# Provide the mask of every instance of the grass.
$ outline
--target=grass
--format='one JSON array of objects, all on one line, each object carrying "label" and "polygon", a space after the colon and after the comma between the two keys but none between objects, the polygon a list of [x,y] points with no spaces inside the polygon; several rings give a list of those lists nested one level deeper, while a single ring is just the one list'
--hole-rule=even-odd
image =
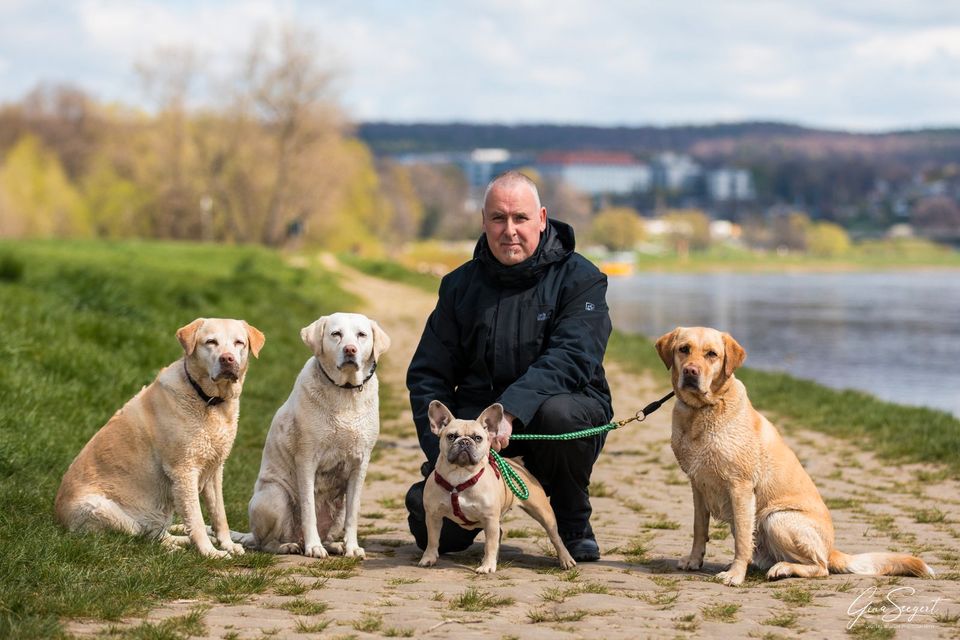
[{"label": "grass", "polygon": [[392,261],[364,258],[349,254],[342,254],[337,257],[341,262],[363,273],[382,279],[410,285],[430,293],[437,293],[439,285],[439,278],[433,275],[419,273]]},{"label": "grass", "polygon": [[735,603],[720,603],[718,604],[704,607],[700,610],[705,620],[728,623],[733,622],[737,619],[737,615],[742,605]]},{"label": "grass", "polygon": [[[760,411],[781,422],[778,426],[794,423],[829,434],[866,443],[881,456],[901,461],[938,463],[949,467],[954,475],[960,475],[960,420],[943,411],[898,405],[880,400],[869,394],[852,390],[836,390],[786,374],[742,368],[736,374],[748,388],[751,401]],[[650,340],[644,337],[613,331],[606,353],[629,369],[638,372],[651,372],[662,379],[664,386],[669,385],[669,377]]]},{"label": "grass", "polygon": [[266,578],[224,578],[232,570],[275,561],[264,554],[250,554],[234,560],[206,560],[191,550],[170,554],[152,542],[116,534],[68,534],[54,523],[52,501],[66,468],[90,437],[132,396],[182,353],[174,331],[197,317],[239,317],[261,329],[268,338],[259,360],[252,361],[243,394],[238,435],[225,470],[224,493],[230,527],[243,531],[247,526],[246,508],[257,473],[265,434],[275,409],[283,403],[302,364],[311,355],[299,338],[299,330],[324,312],[355,309],[359,302],[339,288],[335,277],[317,268],[308,271],[287,266],[278,253],[258,248],[148,242],[0,242],[0,326],[5,327],[0,354],[0,510],[0,637],[30,638],[63,635],[61,619],[81,617],[113,620],[143,612],[159,601],[203,596],[230,597],[255,591],[265,585],[239,582]]},{"label": "grass", "polygon": [[139,626],[123,629],[111,628],[108,632],[108,637],[120,640],[184,640],[191,637],[206,635],[206,626],[203,619],[207,607],[195,607],[187,615],[171,617],[157,623],[143,622]]},{"label": "grass", "polygon": [[472,587],[470,587],[462,593],[451,600],[449,605],[451,609],[476,612],[489,610],[502,606],[508,606],[516,602],[513,598],[496,596],[488,592]]},{"label": "grass", "polygon": [[284,603],[276,607],[295,614],[306,616],[318,615],[326,612],[329,608],[329,604],[318,601],[312,601],[302,597],[298,597],[293,600]]}]

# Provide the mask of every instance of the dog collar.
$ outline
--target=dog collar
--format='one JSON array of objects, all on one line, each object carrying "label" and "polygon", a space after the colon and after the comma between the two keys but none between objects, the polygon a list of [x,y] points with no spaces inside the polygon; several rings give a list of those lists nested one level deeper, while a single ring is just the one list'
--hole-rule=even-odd
[{"label": "dog collar", "polygon": [[325,370],[319,360],[315,358],[316,363],[318,368],[331,383],[338,387],[346,389],[358,389],[362,391],[364,385],[371,379],[375,372],[377,367],[377,362],[374,361],[368,374],[359,385],[350,383],[342,384],[338,384]]},{"label": "dog collar", "polygon": [[[465,515],[462,510],[459,503],[459,493],[475,485],[486,469],[485,465],[473,476],[459,485],[454,486],[448,481],[440,475],[438,471],[434,470],[434,477],[436,482],[443,488],[450,493],[451,499],[451,505],[454,516],[460,519],[464,525],[472,526],[478,522],[469,520]],[[489,454],[488,460],[499,480],[501,474],[494,461],[492,454]]]},{"label": "dog collar", "polygon": [[187,368],[186,362],[184,359],[184,370],[187,380],[199,396],[207,406],[215,406],[224,402],[224,398],[220,397],[210,396],[206,394],[200,385],[191,377]]}]

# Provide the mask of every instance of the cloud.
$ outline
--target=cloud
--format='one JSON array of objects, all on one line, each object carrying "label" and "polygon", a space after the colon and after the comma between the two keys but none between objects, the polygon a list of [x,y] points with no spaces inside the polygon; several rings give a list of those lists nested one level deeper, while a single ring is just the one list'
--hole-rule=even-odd
[{"label": "cloud", "polygon": [[738,118],[791,120],[807,124],[868,128],[960,123],[949,107],[957,103],[956,69],[960,63],[960,4],[921,0],[907,4],[891,0],[811,0],[802,4],[788,0],[664,3],[653,0],[563,0],[466,0],[445,4],[428,0],[312,3],[283,0],[190,3],[186,0],[80,0],[55,11],[20,0],[0,0],[0,58],[18,61],[4,75],[0,98],[10,98],[42,77],[64,73],[108,98],[137,99],[131,70],[135,62],[160,46],[190,45],[217,72],[231,68],[260,25],[291,23],[318,31],[323,49],[342,72],[342,101],[354,119],[635,124],[717,121]]}]

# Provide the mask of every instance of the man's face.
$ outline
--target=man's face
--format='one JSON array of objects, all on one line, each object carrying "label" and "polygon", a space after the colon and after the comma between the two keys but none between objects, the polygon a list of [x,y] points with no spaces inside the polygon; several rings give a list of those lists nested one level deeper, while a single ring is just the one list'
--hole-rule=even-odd
[{"label": "man's face", "polygon": [[546,207],[537,207],[537,202],[531,189],[523,184],[509,184],[497,185],[491,190],[484,204],[482,228],[491,251],[496,259],[501,263],[508,266],[515,265],[529,258],[535,251],[539,242],[540,234],[546,227]]}]

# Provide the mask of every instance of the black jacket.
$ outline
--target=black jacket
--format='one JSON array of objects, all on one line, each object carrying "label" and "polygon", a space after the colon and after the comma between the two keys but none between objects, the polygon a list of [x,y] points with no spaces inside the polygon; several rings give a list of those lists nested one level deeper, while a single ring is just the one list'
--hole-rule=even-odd
[{"label": "black jacket", "polygon": [[443,402],[458,418],[474,418],[491,403],[499,402],[524,425],[528,424],[546,399],[557,394],[580,393],[596,399],[605,407],[608,421],[612,415],[610,394],[602,363],[611,327],[606,299],[607,277],[585,258],[574,252],[574,229],[564,223],[550,219],[534,254],[523,263],[504,267],[489,251],[485,236],[481,236],[472,259],[442,279],[437,307],[430,316],[406,376],[414,419],[423,452],[431,463],[439,456],[438,438],[431,433],[426,409],[433,398]]}]

